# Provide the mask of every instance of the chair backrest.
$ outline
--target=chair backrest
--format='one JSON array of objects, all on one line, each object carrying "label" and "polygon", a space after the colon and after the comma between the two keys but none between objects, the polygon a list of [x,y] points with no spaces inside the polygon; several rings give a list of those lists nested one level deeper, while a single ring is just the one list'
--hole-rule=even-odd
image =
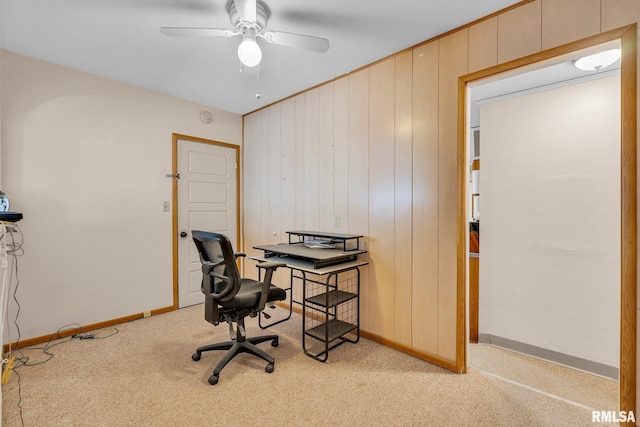
[{"label": "chair backrest", "polygon": [[199,253],[201,262],[203,265],[203,275],[202,290],[205,295],[211,296],[216,300],[220,302],[226,302],[233,298],[237,293],[240,288],[241,281],[236,262],[235,256],[231,242],[225,235],[216,233],[194,230],[192,233],[193,240]]}]

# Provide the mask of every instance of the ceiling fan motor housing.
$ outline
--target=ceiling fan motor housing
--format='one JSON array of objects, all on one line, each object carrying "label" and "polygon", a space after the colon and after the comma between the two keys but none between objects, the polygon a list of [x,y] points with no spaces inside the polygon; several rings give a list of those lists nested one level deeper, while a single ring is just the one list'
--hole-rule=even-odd
[{"label": "ceiling fan motor housing", "polygon": [[239,16],[236,5],[234,0],[229,0],[227,4],[227,11],[230,17],[230,22],[237,28],[241,30],[252,28],[258,33],[265,28],[268,22],[268,18],[270,17],[270,11],[267,5],[260,0],[256,0],[256,21],[255,23],[244,21]]}]

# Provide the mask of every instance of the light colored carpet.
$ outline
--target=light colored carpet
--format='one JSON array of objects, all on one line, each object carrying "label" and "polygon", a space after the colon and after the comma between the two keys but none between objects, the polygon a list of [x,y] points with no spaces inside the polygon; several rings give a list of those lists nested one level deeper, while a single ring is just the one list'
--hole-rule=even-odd
[{"label": "light colored carpet", "polygon": [[560,398],[598,411],[618,411],[618,404],[619,382],[564,366],[491,345],[479,344],[470,344],[469,349],[468,365],[479,371],[497,376]]},{"label": "light colored carpet", "polygon": [[[265,343],[260,345],[277,359],[273,374],[264,373],[264,362],[245,353],[237,357],[222,371],[218,385],[210,386],[206,381],[222,352],[205,353],[199,362],[191,361],[191,355],[197,346],[229,339],[226,325],[214,327],[203,320],[203,306],[196,306],[116,326],[120,333],[104,339],[76,340],[64,339],[48,350],[54,357],[46,363],[18,368],[3,389],[3,426],[28,426],[245,426],[249,425],[274,426],[592,426],[591,411],[475,371],[459,375],[365,339],[356,344],[345,344],[331,351],[327,363],[316,362],[303,353],[301,343],[301,320],[300,315],[265,332],[280,334],[280,345],[276,349]],[[37,349],[23,351],[30,365],[46,359],[46,354]],[[258,328],[256,319],[248,319],[248,336],[266,333]],[[92,332],[99,338],[113,334],[114,327]]]}]

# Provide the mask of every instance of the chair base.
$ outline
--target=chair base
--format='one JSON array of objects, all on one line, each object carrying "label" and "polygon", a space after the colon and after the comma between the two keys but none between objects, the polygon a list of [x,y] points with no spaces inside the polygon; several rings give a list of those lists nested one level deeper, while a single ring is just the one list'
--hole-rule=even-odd
[{"label": "chair base", "polygon": [[228,350],[223,358],[214,369],[213,374],[209,377],[208,381],[211,385],[215,385],[218,381],[221,370],[237,355],[241,353],[249,353],[261,358],[269,363],[264,370],[268,373],[273,372],[275,359],[255,345],[263,342],[270,341],[273,347],[277,347],[279,343],[279,335],[266,335],[261,336],[239,340],[235,340],[207,345],[197,348],[195,353],[192,355],[192,359],[196,361],[200,360],[202,352],[218,350]]}]

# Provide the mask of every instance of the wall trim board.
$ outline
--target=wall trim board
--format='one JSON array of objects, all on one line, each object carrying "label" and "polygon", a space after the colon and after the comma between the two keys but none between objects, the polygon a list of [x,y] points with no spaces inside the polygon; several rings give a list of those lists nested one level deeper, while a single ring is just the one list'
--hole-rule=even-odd
[{"label": "wall trim board", "polygon": [[637,387],[636,381],[637,375],[637,245],[637,89],[637,24],[634,24],[622,37],[621,101],[622,105],[621,112],[622,119],[621,152],[622,161],[621,170],[622,217],[621,232],[622,239],[621,252],[622,259],[621,272],[621,333],[620,364],[620,408],[629,408],[628,410],[636,411]]},{"label": "wall trim board", "polygon": [[[112,326],[148,317],[143,312],[105,321],[82,326],[81,324],[76,327],[59,330],[50,334],[9,343],[3,346],[3,354],[11,350],[15,350],[20,348],[24,348],[39,344],[50,342],[51,340],[64,338],[82,332],[87,332]],[[168,312],[175,310],[172,305],[166,307],[158,308],[150,311],[151,316]]]},{"label": "wall trim board", "polygon": [[522,342],[490,334],[481,334],[478,335],[478,344],[491,345],[520,353],[556,363],[587,372],[604,377],[612,379],[617,381],[619,377],[619,369],[614,366],[607,365],[582,358],[559,352],[536,346]]},{"label": "wall trim board", "polygon": [[457,146],[457,178],[458,182],[457,197],[457,224],[458,228],[457,243],[457,278],[456,291],[457,295],[456,318],[456,372],[461,373],[467,372],[467,344],[468,340],[467,321],[467,291],[469,279],[468,264],[469,240],[468,236],[466,191],[467,175],[466,159],[467,123],[466,113],[467,95],[466,88],[467,82],[461,77],[458,81],[458,116],[457,133],[458,137]]},{"label": "wall trim board", "polygon": [[467,372],[467,358],[466,347],[468,339],[467,334],[466,291],[468,284],[468,267],[466,259],[468,255],[468,247],[466,235],[466,178],[467,168],[465,164],[467,146],[466,111],[467,87],[470,83],[545,61],[593,46],[620,39],[622,50],[621,73],[621,269],[620,378],[619,402],[621,411],[636,411],[636,359],[637,252],[637,171],[636,158],[637,132],[636,125],[637,95],[636,91],[637,49],[637,24],[633,24],[560,46],[459,77],[458,110],[458,230],[457,313],[457,358],[456,363],[458,372]]},{"label": "wall trim board", "polygon": [[[456,371],[456,366],[455,362],[426,352],[419,351],[399,343],[361,329],[360,332],[360,336],[390,348],[397,350],[451,371]],[[302,316],[302,309],[296,304],[290,309],[294,312]],[[281,302],[276,302],[275,305],[286,310],[289,310],[289,304]]]},{"label": "wall trim board", "polygon": [[[456,365],[454,361],[448,360],[426,352],[418,351],[412,348],[369,332],[361,329],[360,332],[360,336],[390,348],[397,350],[451,371],[456,371]],[[294,312],[302,316],[302,309],[296,304],[290,309]],[[276,302],[275,305],[286,310],[289,310],[289,304],[281,302]]]},{"label": "wall trim board", "polygon": [[488,20],[537,0],[523,0],[519,2],[473,21],[465,24],[426,40],[385,57],[344,74],[286,97],[247,113],[243,115],[243,119],[247,116],[281,102],[322,86],[363,70],[385,61],[389,59],[394,58],[437,40],[441,39],[459,31],[469,28],[481,22]]},{"label": "wall trim board", "polygon": [[362,330],[360,332],[360,336],[378,343],[390,348],[397,350],[410,355],[448,370],[456,372],[456,362],[425,352],[416,350],[412,348],[369,332]]},{"label": "wall trim board", "polygon": [[[180,134],[172,133],[172,170],[171,174],[175,176],[178,172],[178,141],[181,140],[218,146],[230,148],[236,150],[236,183],[236,203],[237,207],[236,218],[236,233],[238,240],[235,244],[240,245],[242,241],[240,232],[241,204],[240,192],[242,187],[241,182],[241,166],[242,162],[240,146],[233,144]],[[177,179],[172,178],[172,242],[173,282],[173,308],[177,310],[179,306],[178,296],[179,292],[178,263],[178,184]]]}]

